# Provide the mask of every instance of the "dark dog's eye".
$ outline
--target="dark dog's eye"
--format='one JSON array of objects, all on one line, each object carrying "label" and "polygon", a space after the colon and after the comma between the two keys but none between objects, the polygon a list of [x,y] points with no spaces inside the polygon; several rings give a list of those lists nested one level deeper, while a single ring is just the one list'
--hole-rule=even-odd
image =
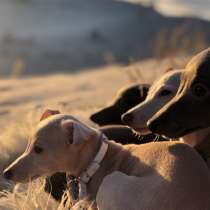
[{"label": "dark dog's eye", "polygon": [[34,146],[34,152],[37,154],[39,154],[43,152],[43,148],[42,148],[39,146]]},{"label": "dark dog's eye", "polygon": [[199,97],[202,97],[206,95],[207,91],[206,87],[200,84],[197,84],[193,86],[192,92],[195,96]]},{"label": "dark dog's eye", "polygon": [[173,92],[167,89],[162,89],[164,90],[160,91],[159,96],[166,96],[171,94]]}]

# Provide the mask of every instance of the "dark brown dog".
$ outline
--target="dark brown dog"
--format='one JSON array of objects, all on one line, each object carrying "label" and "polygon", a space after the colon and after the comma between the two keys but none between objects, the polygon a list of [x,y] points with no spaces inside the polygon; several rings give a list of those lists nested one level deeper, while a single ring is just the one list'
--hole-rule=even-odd
[{"label": "dark brown dog", "polygon": [[180,137],[199,129],[209,127],[210,125],[210,113],[209,109],[210,105],[210,47],[195,56],[190,61],[185,68],[182,74],[180,87],[176,96],[155,115],[148,123],[149,129],[154,132],[160,134],[173,138]]},{"label": "dark brown dog", "polygon": [[92,121],[101,126],[113,124],[123,124],[121,120],[121,116],[127,111],[136,105],[140,103],[145,100],[149,88],[149,84],[137,84],[121,89],[117,94],[117,95],[112,104],[106,107],[91,115],[90,118]]},{"label": "dark brown dog", "polygon": [[[150,142],[156,140],[161,141],[165,141],[166,139],[160,136],[151,133],[146,135],[142,135],[138,133],[134,132],[134,130],[129,127],[123,126],[124,122],[122,120],[122,115],[130,109],[137,105],[141,104],[145,99],[147,95],[150,85],[146,84],[135,84],[124,88],[123,88],[118,92],[116,97],[111,105],[106,107],[102,109],[90,116],[91,120],[101,126],[100,130],[106,134],[108,138],[122,144],[141,144]],[[168,71],[170,70],[166,70],[166,72]]]}]

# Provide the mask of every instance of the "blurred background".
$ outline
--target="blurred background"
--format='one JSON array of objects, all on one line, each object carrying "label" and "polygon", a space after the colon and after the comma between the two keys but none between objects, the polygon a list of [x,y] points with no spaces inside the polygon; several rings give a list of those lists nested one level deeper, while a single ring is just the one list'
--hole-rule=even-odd
[{"label": "blurred background", "polygon": [[[119,90],[135,83],[150,84],[164,73],[169,67],[178,68],[183,68],[191,56],[210,45],[210,0],[109,0],[0,0],[0,131],[0,210],[56,210],[64,208],[57,208],[58,204],[53,200],[49,201],[48,195],[40,194],[40,185],[34,187],[30,184],[24,191],[13,190],[14,182],[10,185],[2,176],[3,169],[24,151],[31,134],[36,127],[44,110],[49,109],[59,110],[63,113],[68,113],[93,126],[98,127],[90,119],[90,115],[107,105],[120,94]],[[2,196],[1,191],[6,189],[12,190]]]},{"label": "blurred background", "polygon": [[147,58],[161,59],[167,57],[181,56],[194,53],[208,46],[210,42],[210,1],[202,0],[134,0],[127,1],[106,0],[0,0],[0,76],[8,77],[18,77],[28,75],[36,75],[54,73],[77,72],[75,71],[97,68],[111,63],[115,63],[124,65]]}]

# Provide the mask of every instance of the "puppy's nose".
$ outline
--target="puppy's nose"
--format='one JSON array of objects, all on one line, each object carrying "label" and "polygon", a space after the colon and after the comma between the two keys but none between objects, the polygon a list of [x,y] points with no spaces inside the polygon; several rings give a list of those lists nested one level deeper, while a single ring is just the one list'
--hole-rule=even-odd
[{"label": "puppy's nose", "polygon": [[131,113],[126,113],[128,114],[124,114],[122,117],[122,120],[124,123],[129,125],[133,120],[133,114]]},{"label": "puppy's nose", "polygon": [[13,176],[13,171],[12,170],[8,170],[3,173],[4,178],[10,180]]}]

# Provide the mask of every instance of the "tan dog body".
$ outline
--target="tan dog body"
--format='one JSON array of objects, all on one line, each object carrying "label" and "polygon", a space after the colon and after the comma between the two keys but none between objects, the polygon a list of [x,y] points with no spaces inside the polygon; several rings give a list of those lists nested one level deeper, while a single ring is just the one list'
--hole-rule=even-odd
[{"label": "tan dog body", "polygon": [[[133,210],[137,209],[146,210],[197,210],[199,209],[206,210],[210,209],[210,174],[205,164],[193,149],[186,145],[175,142],[151,143],[143,145],[130,145],[124,146],[108,141],[109,147],[100,167],[87,185],[87,191],[90,198],[94,200],[97,197],[98,206],[100,210],[115,210],[120,209]],[[79,176],[88,166],[93,159],[100,147],[101,143],[100,132],[85,125],[71,116],[59,114],[48,118],[40,123],[24,154],[8,167],[4,172],[5,176],[13,181],[22,182],[27,182],[40,176],[46,175],[50,175],[55,172],[67,172],[75,176]],[[119,181],[121,185],[115,183],[116,177],[116,171],[120,171],[124,175],[119,177]],[[122,206],[126,200],[126,206]],[[128,178],[125,174],[132,176]],[[119,187],[118,192],[114,191]],[[121,183],[120,180],[126,180]],[[110,189],[109,184],[112,186]],[[99,194],[97,194],[99,188]]]},{"label": "tan dog body", "polygon": [[[105,177],[99,189],[97,196],[97,204],[101,209],[112,210],[132,209],[133,210],[185,210],[208,209],[210,202],[209,196],[210,190],[208,186],[209,184],[209,172],[205,164],[195,151],[186,145],[176,142],[159,142],[137,146],[131,145],[119,152],[113,151],[117,159],[115,166],[112,162],[110,166],[114,167],[114,171],[119,171],[111,174]],[[110,164],[111,160],[107,158],[103,161],[107,160]],[[113,156],[110,154],[110,159]]]}]

